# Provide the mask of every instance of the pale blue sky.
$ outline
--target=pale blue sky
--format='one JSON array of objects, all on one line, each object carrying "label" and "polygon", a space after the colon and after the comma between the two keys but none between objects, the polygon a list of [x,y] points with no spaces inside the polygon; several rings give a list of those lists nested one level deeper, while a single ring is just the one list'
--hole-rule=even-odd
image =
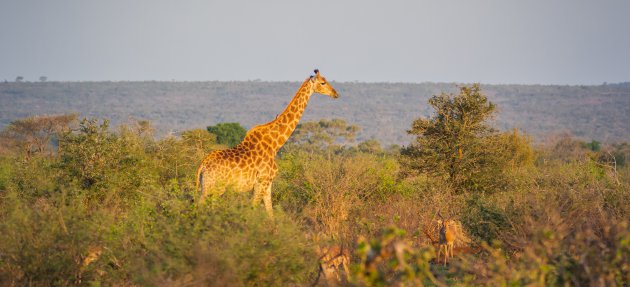
[{"label": "pale blue sky", "polygon": [[317,66],[330,79],[340,81],[385,82],[460,82],[544,84],[595,84],[630,81],[630,1],[533,0],[389,1],[299,1],[295,0],[267,1],[217,1],[109,0],[97,1],[75,0],[0,0],[0,80],[13,80],[19,75],[32,82],[45,75],[51,80],[248,80],[252,79],[301,81]]}]

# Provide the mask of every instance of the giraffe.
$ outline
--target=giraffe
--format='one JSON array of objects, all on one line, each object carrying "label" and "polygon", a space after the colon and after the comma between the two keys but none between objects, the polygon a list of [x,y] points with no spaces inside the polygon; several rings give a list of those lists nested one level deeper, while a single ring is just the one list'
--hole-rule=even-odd
[{"label": "giraffe", "polygon": [[271,187],[278,170],[275,158],[276,154],[288,139],[295,129],[303,113],[312,94],[317,93],[326,95],[332,98],[338,98],[338,94],[316,68],[315,74],[305,80],[296,94],[282,113],[277,115],[275,119],[268,123],[256,126],[248,131],[243,141],[233,148],[213,151],[206,156],[198,168],[196,182],[196,191],[201,185],[201,202],[210,194],[221,195],[228,189],[237,192],[246,192],[254,190],[252,205],[256,205],[262,200],[268,215],[273,216],[271,196]]}]

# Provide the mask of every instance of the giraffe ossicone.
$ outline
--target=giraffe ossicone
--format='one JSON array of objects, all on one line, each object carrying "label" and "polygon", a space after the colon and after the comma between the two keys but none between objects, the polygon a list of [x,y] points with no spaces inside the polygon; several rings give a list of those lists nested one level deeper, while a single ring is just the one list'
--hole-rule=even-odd
[{"label": "giraffe ossicone", "polygon": [[252,204],[256,205],[262,200],[269,215],[273,215],[271,196],[271,187],[278,170],[275,158],[276,154],[288,139],[295,129],[306,107],[311,96],[315,93],[326,95],[336,99],[339,95],[316,68],[315,74],[304,81],[296,94],[282,113],[276,116],[274,120],[268,123],[256,126],[249,130],[241,143],[232,148],[213,151],[206,156],[198,168],[196,182],[196,191],[201,185],[201,202],[210,194],[220,195],[229,189],[236,192],[243,192],[254,191]]}]

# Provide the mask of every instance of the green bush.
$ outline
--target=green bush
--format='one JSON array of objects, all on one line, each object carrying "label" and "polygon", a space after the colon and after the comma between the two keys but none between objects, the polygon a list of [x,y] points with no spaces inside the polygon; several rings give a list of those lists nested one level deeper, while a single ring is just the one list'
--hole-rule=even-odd
[{"label": "green bush", "polygon": [[207,131],[215,135],[216,135],[216,141],[220,144],[226,145],[229,147],[235,146],[241,142],[244,138],[247,132],[248,131],[238,123],[220,123],[214,126],[208,126]]},{"label": "green bush", "polygon": [[0,285],[37,285],[41,286],[52,285],[75,285],[95,276],[94,270],[83,265],[83,261],[91,247],[100,245],[103,239],[103,235],[110,223],[106,214],[88,208],[81,197],[66,198],[65,193],[49,198],[39,197],[33,204],[19,198],[17,192],[9,192],[4,196],[1,207],[0,226]]},{"label": "green bush", "polygon": [[[542,212],[523,216],[521,222],[514,225],[505,243],[496,242],[492,247],[484,243],[488,257],[476,259],[468,258],[457,264],[463,278],[467,278],[466,285],[477,285],[481,284],[494,286],[503,285],[570,286],[624,286],[630,283],[630,235],[627,222],[605,217],[588,218],[588,225],[575,225],[573,221],[568,220],[549,205],[537,209]],[[518,246],[511,255],[507,256],[503,247],[506,243],[511,245],[510,250]],[[474,274],[475,276],[464,275],[462,274]]]},{"label": "green bush", "polygon": [[276,212],[272,221],[262,208],[253,208],[249,197],[240,195],[227,194],[219,198],[215,199],[206,205],[194,206],[176,199],[148,203],[135,209],[130,215],[127,222],[120,227],[122,240],[117,238],[109,242],[112,246],[113,254],[121,263],[121,269],[130,276],[131,281],[141,285],[161,285],[212,284],[236,286],[275,286],[291,284],[304,284],[316,269],[316,258],[313,254],[313,249],[295,223],[281,212]]},{"label": "green bush", "polygon": [[2,156],[0,156],[0,191],[5,190],[11,180],[12,176],[12,160],[9,158]]},{"label": "green bush", "polygon": [[501,232],[509,228],[509,222],[506,212],[499,208],[494,202],[475,196],[468,200],[465,209],[461,212],[466,216],[463,216],[462,221],[468,231],[477,239],[490,243],[498,239]]},{"label": "green bush", "polygon": [[279,204],[290,213],[312,224],[311,228],[318,232],[322,232],[336,238],[355,238],[349,234],[349,228],[356,220],[357,212],[364,207],[363,203],[385,200],[395,194],[409,193],[404,184],[398,180],[399,165],[396,159],[392,157],[383,157],[371,154],[354,153],[333,155],[313,154],[298,151],[294,151],[284,155],[283,159],[279,163],[279,169],[280,173],[274,185],[273,194],[274,202]]}]

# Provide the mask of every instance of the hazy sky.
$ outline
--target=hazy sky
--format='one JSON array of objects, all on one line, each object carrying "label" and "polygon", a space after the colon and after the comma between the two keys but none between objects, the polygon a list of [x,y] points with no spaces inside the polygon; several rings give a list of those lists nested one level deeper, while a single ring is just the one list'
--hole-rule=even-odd
[{"label": "hazy sky", "polygon": [[0,80],[15,80],[17,75],[32,82],[45,75],[51,80],[279,80],[302,81],[317,66],[330,80],[374,82],[460,82],[546,84],[595,84],[630,81],[630,1],[535,0],[508,1],[502,0],[367,1],[363,0],[311,1],[284,0],[280,1],[249,1],[63,0],[0,0]]}]

